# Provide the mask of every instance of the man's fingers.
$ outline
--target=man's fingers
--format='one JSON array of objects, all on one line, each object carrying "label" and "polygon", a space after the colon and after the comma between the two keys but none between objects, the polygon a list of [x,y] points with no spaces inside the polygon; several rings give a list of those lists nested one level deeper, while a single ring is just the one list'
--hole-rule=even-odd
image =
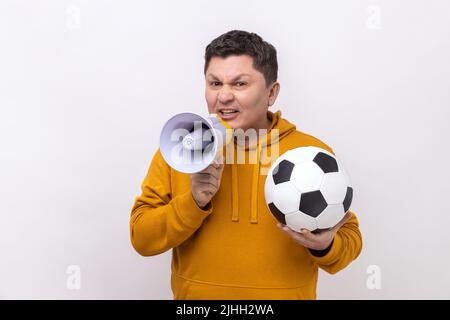
[{"label": "man's fingers", "polygon": [[215,181],[205,180],[198,180],[193,183],[197,186],[203,186],[201,187],[210,186],[215,188],[217,187],[217,183],[216,185]]},{"label": "man's fingers", "polygon": [[[198,173],[204,174],[208,174],[212,175],[218,179],[220,179],[224,165],[222,164],[212,164],[202,171]],[[217,168],[215,167],[216,165],[217,167]]]},{"label": "man's fingers", "polygon": [[218,188],[219,187],[210,182],[204,182],[198,181],[195,186],[195,188],[202,192],[208,192],[213,193],[217,192]]},{"label": "man's fingers", "polygon": [[199,176],[205,176],[209,177],[209,176],[213,177],[217,180],[221,179],[220,178],[220,174],[217,170],[213,168],[209,168],[208,170],[204,170],[196,174]]},{"label": "man's fingers", "polygon": [[219,166],[224,164],[224,159],[223,155],[220,154],[214,159],[213,164],[217,165],[214,167],[219,168]]},{"label": "man's fingers", "polygon": [[302,245],[306,247],[310,247],[313,245],[309,239],[303,236],[304,235],[299,233],[295,231],[294,231],[287,226],[285,225],[283,225],[279,224],[281,225],[280,228],[292,238],[296,241]]},{"label": "man's fingers", "polygon": [[212,164],[210,165],[203,170],[197,173],[206,174],[212,174],[217,171],[215,167],[215,164]]},{"label": "man's fingers", "polygon": [[212,162],[210,166],[207,168],[212,167],[216,169],[220,169],[220,167],[224,164],[224,160],[223,155],[218,155]]},{"label": "man's fingers", "polygon": [[301,229],[300,234],[306,239],[310,241],[317,241],[317,238],[320,236],[316,234],[315,234],[310,231],[306,229]]},{"label": "man's fingers", "polygon": [[202,182],[207,182],[218,183],[219,180],[218,177],[215,176],[211,174],[205,173],[200,173],[194,178],[196,182],[197,181]]}]

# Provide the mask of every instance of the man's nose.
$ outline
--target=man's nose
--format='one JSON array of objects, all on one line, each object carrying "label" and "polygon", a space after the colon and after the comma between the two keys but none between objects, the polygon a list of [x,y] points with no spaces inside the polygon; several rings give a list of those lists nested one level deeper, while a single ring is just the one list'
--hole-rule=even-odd
[{"label": "man's nose", "polygon": [[234,96],[232,92],[228,86],[223,86],[220,91],[218,95],[218,101],[224,104],[233,100],[234,98]]}]

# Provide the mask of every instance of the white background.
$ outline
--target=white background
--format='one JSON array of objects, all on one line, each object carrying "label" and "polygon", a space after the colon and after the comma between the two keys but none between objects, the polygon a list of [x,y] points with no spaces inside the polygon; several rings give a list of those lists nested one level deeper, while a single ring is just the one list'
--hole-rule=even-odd
[{"label": "white background", "polygon": [[[364,243],[362,255],[347,268],[334,276],[321,272],[317,298],[395,299],[450,298],[449,170],[450,156],[450,2],[445,0],[250,1],[232,0],[218,2],[204,1],[15,1],[1,0],[0,8],[0,299],[170,299],[170,252],[146,259],[134,252],[129,241],[129,215],[152,156],[158,146],[159,133],[166,120],[176,113],[188,110],[205,113],[203,69],[204,48],[213,38],[232,29],[241,29],[258,33],[278,49],[280,95],[273,109],[278,109],[301,130],[316,136],[331,146],[346,166],[353,180],[355,195],[352,207],[359,217]],[[81,287],[76,291],[67,286],[70,265],[79,266],[81,273]],[[381,288],[371,288],[370,265],[379,269]]]}]

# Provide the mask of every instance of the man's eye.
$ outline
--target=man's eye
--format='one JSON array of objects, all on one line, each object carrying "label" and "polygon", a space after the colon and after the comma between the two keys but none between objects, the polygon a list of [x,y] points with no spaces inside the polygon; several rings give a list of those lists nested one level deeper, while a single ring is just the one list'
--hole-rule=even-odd
[{"label": "man's eye", "polygon": [[246,85],[246,83],[244,82],[236,82],[236,86],[241,87]]},{"label": "man's eye", "polygon": [[211,86],[219,86],[222,84],[220,82],[216,81],[212,81],[211,84]]}]

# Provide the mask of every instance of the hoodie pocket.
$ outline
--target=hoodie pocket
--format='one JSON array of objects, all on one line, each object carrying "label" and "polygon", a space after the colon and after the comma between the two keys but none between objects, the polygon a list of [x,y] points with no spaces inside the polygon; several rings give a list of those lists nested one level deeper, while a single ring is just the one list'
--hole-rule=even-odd
[{"label": "hoodie pocket", "polygon": [[295,288],[263,288],[241,287],[219,284],[204,283],[199,281],[186,279],[172,274],[172,286],[173,296],[175,300],[255,300],[314,300],[316,297],[316,287],[312,284]]}]

